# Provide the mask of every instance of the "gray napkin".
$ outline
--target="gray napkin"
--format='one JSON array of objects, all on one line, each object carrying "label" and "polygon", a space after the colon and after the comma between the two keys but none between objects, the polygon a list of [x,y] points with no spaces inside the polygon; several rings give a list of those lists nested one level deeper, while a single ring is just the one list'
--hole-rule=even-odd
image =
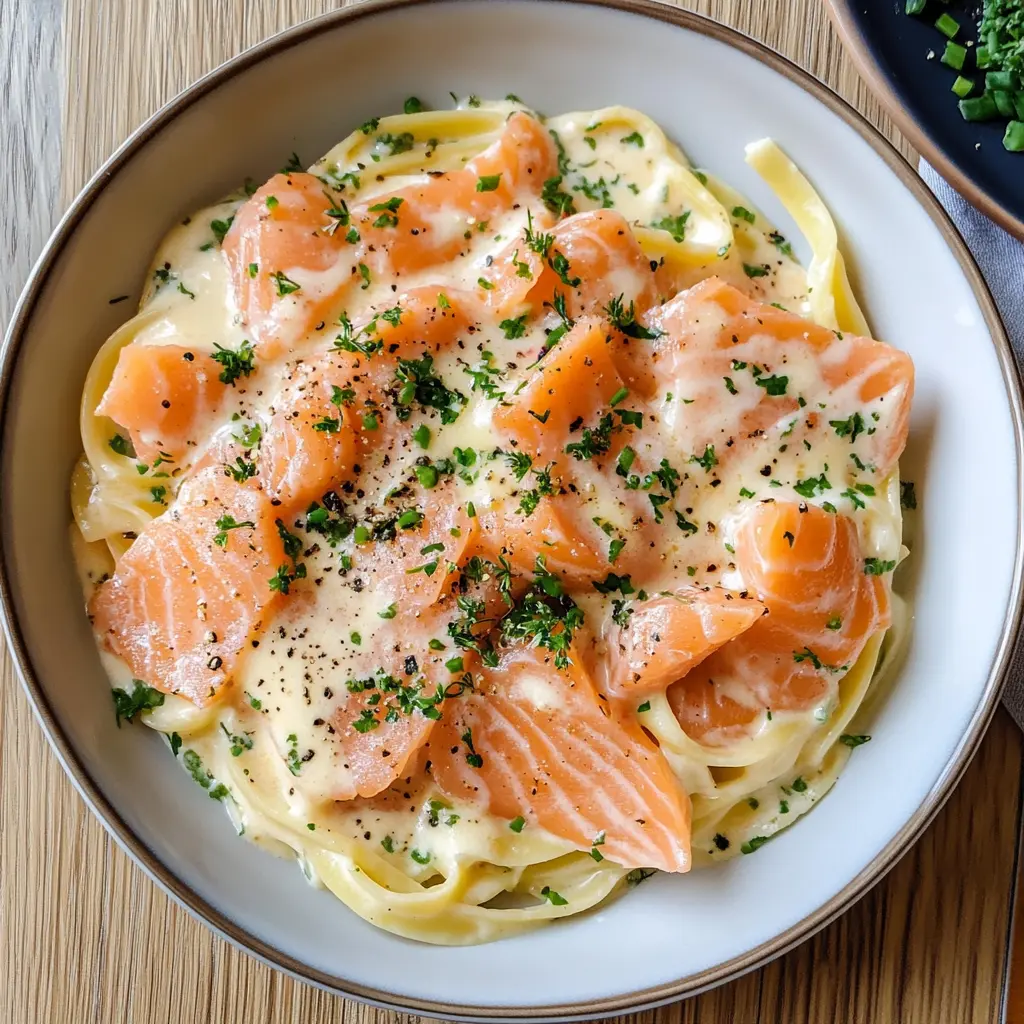
[{"label": "gray napkin", "polygon": [[[921,160],[919,172],[951,217],[970,249],[989,286],[1004,323],[1019,366],[1024,366],[1024,245],[971,206],[925,162]],[[1020,727],[1024,730],[1024,643],[1018,642],[1010,668],[1004,703]]]}]

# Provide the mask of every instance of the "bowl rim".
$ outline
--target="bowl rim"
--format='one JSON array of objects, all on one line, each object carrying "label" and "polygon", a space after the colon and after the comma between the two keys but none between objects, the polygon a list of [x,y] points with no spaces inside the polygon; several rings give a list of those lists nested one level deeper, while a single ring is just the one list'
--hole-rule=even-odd
[{"label": "bowl rim", "polygon": [[[1024,548],[1019,527],[1010,597],[998,644],[981,699],[964,733],[929,793],[888,845],[832,899],[777,936],[728,961],[684,978],[633,992],[570,1003],[529,1006],[498,1006],[449,1003],[390,993],[313,968],[252,935],[206,901],[166,867],[134,833],[96,785],[66,736],[37,677],[19,625],[5,544],[0,543],[0,620],[26,695],[57,759],[87,805],[122,849],[176,903],[232,945],[274,968],[332,993],[401,1012],[410,1011],[452,1019],[486,1021],[498,1019],[583,1020],[658,1006],[711,989],[768,963],[823,929],[879,881],[896,863],[934,818],[967,768],[997,706],[1024,607]],[[897,150],[855,109],[806,71],[766,45],[709,18],[650,0],[531,0],[540,3],[566,3],[610,9],[667,23],[731,46],[793,82],[824,105],[868,142],[933,220],[969,282],[990,333],[1009,398],[1017,466],[1018,527],[1024,515],[1024,402],[1018,370],[994,301],[972,255],[939,202]],[[61,219],[36,262],[18,300],[0,354],[0,475],[7,457],[1,441],[6,437],[10,395],[20,352],[38,300],[72,233],[120,170],[170,122],[229,79],[273,55],[353,21],[441,0],[370,0],[301,23],[256,44],[198,79],[138,127],[89,180]]]},{"label": "bowl rim", "polygon": [[1024,241],[1024,220],[1015,215],[961,169],[923,126],[915,120],[896,91],[875,55],[872,44],[860,27],[853,10],[853,0],[827,0],[826,4],[831,20],[862,78],[888,114],[921,155],[971,204],[1012,235]]}]

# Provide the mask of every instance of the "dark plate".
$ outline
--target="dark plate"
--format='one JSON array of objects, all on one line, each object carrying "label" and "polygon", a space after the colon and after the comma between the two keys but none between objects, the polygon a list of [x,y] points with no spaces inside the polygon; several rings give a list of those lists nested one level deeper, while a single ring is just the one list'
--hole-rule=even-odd
[{"label": "dark plate", "polygon": [[[933,25],[937,16],[946,10],[963,26],[956,40],[962,44],[976,36],[977,3],[959,2],[941,3],[930,0],[922,16],[906,16],[904,0],[829,0],[836,23],[862,74],[900,128],[921,154],[968,200],[1016,236],[1024,240],[1024,154],[1007,152],[1001,145],[1006,119],[985,123],[968,123],[961,118],[951,86],[957,73],[940,62],[946,39]],[[974,70],[964,72],[969,77],[981,78]],[[936,55],[928,61],[929,50]]]}]

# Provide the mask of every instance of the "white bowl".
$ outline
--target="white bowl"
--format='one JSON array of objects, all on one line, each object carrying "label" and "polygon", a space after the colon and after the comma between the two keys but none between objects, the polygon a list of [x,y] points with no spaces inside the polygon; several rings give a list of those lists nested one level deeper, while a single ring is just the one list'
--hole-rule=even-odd
[{"label": "white bowl", "polygon": [[[911,170],[866,122],[809,76],[757,44],[695,16],[648,3],[451,2],[352,8],[309,23],[251,50],[193,86],[139,130],[87,186],[50,241],[16,312],[2,360],[2,596],[6,630],[36,712],[67,772],[110,832],[158,883],[225,937],[276,966],[346,995],[449,1017],[584,1017],[671,1000],[719,983],[776,956],[829,921],[882,876],[923,830],[964,769],[994,709],[1020,612],[1021,398],[1009,347],[977,268],[943,212]],[[137,727],[118,730],[81,599],[67,539],[69,473],[80,448],[76,416],[83,378],[95,350],[130,310],[107,299],[140,290],[155,244],[177,219],[224,193],[246,176],[267,176],[294,148],[309,162],[367,117],[399,109],[409,93],[441,103],[450,91],[494,97],[513,92],[546,113],[624,103],[653,115],[700,165],[711,168],[797,236],[774,196],[743,161],[744,143],[769,135],[777,139],[819,189],[839,222],[860,294],[877,335],[911,353],[917,368],[917,394],[904,473],[917,484],[920,508],[909,573],[916,617],[905,666],[872,727],[874,742],[856,751],[832,794],[799,823],[755,855],[685,877],[658,876],[606,909],[494,945],[453,949],[407,943],[363,922],[327,893],[309,888],[297,868],[238,840],[218,803],[203,798],[154,734]]]}]

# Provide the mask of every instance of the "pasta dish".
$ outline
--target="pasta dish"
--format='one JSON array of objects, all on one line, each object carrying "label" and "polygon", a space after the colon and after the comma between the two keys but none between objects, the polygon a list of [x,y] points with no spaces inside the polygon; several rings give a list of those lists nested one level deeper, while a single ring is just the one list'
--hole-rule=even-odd
[{"label": "pasta dish", "polygon": [[487,941],[590,909],[658,871],[683,872],[753,852],[824,797],[863,735],[855,717],[896,655],[905,614],[891,582],[902,556],[902,509],[915,501],[897,471],[909,424],[914,368],[905,353],[872,339],[847,277],[832,218],[809,182],[771,139],[750,144],[746,159],[788,209],[812,252],[806,270],[776,226],[728,186],[696,167],[650,118],[622,106],[543,119],[514,97],[495,103],[471,97],[443,112],[409,99],[402,114],[368,120],[306,172],[297,156],[273,176],[181,221],[163,240],[137,311],[99,350],[86,381],[81,416],[84,453],[72,476],[73,544],[119,724],[136,718],[163,734],[173,756],[249,840],[298,860],[305,874],[370,922],[403,936],[447,945]]}]

